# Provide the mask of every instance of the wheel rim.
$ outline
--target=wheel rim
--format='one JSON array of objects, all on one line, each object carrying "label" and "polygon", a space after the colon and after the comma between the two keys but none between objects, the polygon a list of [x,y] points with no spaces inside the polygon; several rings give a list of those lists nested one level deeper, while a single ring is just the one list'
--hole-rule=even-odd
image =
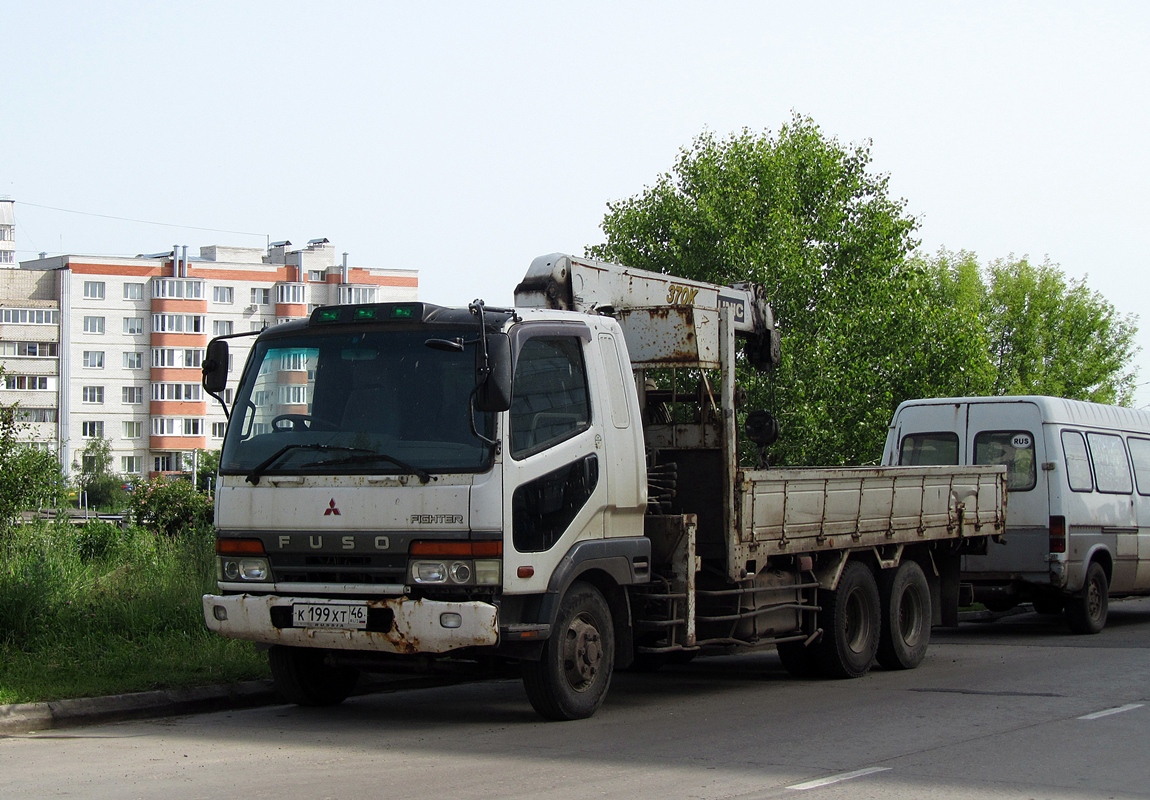
[{"label": "wheel rim", "polygon": [[572,689],[579,692],[586,691],[594,682],[600,670],[603,657],[602,641],[594,619],[588,614],[584,613],[574,617],[565,634],[563,644],[563,663],[565,676]]},{"label": "wheel rim", "polygon": [[923,600],[917,588],[909,585],[900,600],[898,625],[901,638],[909,646],[913,647],[917,644],[922,634]]},{"label": "wheel rim", "polygon": [[866,651],[868,643],[871,637],[871,621],[870,616],[867,612],[867,605],[861,591],[851,591],[847,598],[844,621],[845,633],[844,640],[851,651],[860,654]]},{"label": "wheel rim", "polygon": [[1086,609],[1088,614],[1091,619],[1096,620],[1100,618],[1102,609],[1102,589],[1098,580],[1094,579],[1089,582],[1087,591],[1086,602]]}]

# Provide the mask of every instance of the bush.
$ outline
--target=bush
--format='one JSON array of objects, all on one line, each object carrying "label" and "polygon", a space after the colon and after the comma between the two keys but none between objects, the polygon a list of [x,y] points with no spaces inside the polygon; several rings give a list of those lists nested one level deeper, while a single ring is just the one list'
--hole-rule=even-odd
[{"label": "bush", "polygon": [[129,504],[129,510],[135,523],[146,527],[158,534],[172,537],[182,532],[210,529],[213,521],[213,507],[211,498],[201,493],[188,480],[156,478],[138,485],[132,495]]}]

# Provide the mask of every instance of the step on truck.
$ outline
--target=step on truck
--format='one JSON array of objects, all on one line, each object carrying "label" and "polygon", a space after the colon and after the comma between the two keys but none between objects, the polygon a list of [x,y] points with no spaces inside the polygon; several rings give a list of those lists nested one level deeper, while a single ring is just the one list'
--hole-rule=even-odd
[{"label": "step on truck", "polygon": [[[216,502],[218,592],[202,598],[206,623],[221,634],[266,645],[275,686],[288,701],[307,705],[337,704],[351,693],[360,673],[436,669],[475,670],[517,661],[530,704],[546,719],[585,719],[601,706],[616,668],[652,669],[710,651],[776,647],[786,670],[801,676],[859,677],[877,663],[892,669],[914,668],[925,656],[932,624],[958,624],[960,557],[982,552],[1004,525],[1004,467],[978,466],[764,469],[762,454],[779,432],[773,414],[741,406],[735,366],[768,371],[779,361],[779,338],[764,291],[755,285],[718,286],[555,253],[535,260],[515,293],[514,308],[444,307],[415,302],[320,307],[306,318],[259,332],[239,381],[221,454]],[[219,398],[228,381],[228,336],[210,341],[203,366],[205,390]]]}]

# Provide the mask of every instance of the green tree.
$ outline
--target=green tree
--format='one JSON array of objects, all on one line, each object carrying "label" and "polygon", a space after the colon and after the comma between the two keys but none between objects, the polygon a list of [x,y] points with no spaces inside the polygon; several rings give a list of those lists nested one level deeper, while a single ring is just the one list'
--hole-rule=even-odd
[{"label": "green tree", "polygon": [[823,134],[811,119],[796,115],[774,135],[744,131],[720,140],[707,132],[680,153],[672,170],[633,198],[610,204],[602,225],[607,241],[589,249],[593,256],[647,269],[720,283],[751,279],[766,286],[784,342],[783,359],[775,374],[773,403],[766,381],[748,371],[739,378],[754,405],[770,407],[780,418],[783,436],[771,449],[774,464],[842,464],[871,462],[880,455],[886,427],[899,393],[910,392],[945,367],[924,344],[922,303],[930,287],[924,270],[906,268],[906,256],[915,246],[915,220],[905,212],[905,202],[889,196],[887,176],[872,172],[869,146],[845,146]]},{"label": "green tree", "polygon": [[102,437],[91,439],[81,452],[79,464],[78,488],[87,495],[88,507],[99,508],[120,505],[124,498],[121,477],[112,471],[111,443]]},{"label": "green tree", "polygon": [[196,485],[197,490],[207,493],[214,492],[217,482],[217,475],[221,451],[217,450],[212,451],[206,450],[200,452],[199,457]]},{"label": "green tree", "polygon": [[0,531],[6,530],[14,522],[21,511],[44,506],[54,507],[63,498],[64,480],[56,455],[49,451],[30,446],[19,438],[26,425],[20,422],[18,404],[0,407]]},{"label": "green tree", "polygon": [[185,532],[210,531],[213,519],[213,506],[210,498],[196,489],[190,480],[179,478],[170,479],[158,477],[137,485],[129,501],[129,508],[134,522],[162,535],[175,536]]}]

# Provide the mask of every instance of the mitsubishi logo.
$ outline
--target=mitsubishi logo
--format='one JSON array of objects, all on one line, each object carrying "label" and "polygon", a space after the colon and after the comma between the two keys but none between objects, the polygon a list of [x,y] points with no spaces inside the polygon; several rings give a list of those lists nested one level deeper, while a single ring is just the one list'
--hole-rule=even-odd
[{"label": "mitsubishi logo", "polygon": [[324,512],[324,516],[333,515],[339,516],[341,513],[337,507],[333,497],[329,502],[329,506]]}]

